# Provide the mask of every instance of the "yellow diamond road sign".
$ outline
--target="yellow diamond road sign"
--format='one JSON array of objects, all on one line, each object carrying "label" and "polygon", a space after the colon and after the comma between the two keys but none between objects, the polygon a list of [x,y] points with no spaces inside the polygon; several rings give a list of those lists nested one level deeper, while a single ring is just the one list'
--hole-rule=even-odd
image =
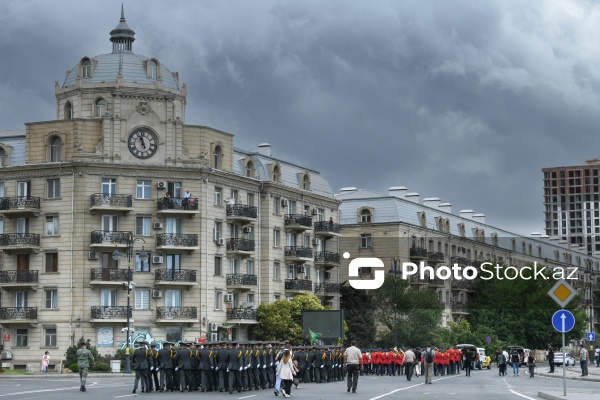
[{"label": "yellow diamond road sign", "polygon": [[563,308],[568,304],[577,293],[575,289],[564,279],[561,279],[552,287],[548,293],[551,298],[558,304]]}]

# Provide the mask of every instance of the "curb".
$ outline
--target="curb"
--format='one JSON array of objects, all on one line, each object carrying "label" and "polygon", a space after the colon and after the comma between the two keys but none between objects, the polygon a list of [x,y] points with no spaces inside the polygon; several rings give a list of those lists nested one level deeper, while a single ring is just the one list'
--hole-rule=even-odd
[{"label": "curb", "polygon": [[[45,377],[52,378],[60,377],[61,378],[75,378],[79,379],[79,373],[69,373],[67,374],[50,374],[46,375],[40,374],[16,375],[6,375],[0,374],[0,380],[5,379],[22,379],[41,378]],[[120,373],[108,373],[104,374],[88,374],[88,377],[95,378],[111,378],[130,377],[134,377],[135,373],[130,374]]]},{"label": "curb", "polygon": [[[566,380],[581,381],[596,382],[600,382],[600,375],[596,378],[584,377],[572,377],[566,376]],[[562,373],[555,374],[543,373],[537,373],[534,375],[558,379],[562,379]]]}]

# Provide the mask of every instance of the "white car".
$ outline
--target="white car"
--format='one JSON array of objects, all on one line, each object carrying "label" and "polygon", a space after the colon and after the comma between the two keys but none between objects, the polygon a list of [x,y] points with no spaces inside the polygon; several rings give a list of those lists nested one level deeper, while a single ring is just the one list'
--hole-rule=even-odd
[{"label": "white car", "polygon": [[[555,352],[554,359],[554,365],[563,365],[563,353],[561,352]],[[576,361],[574,358],[567,353],[566,355],[565,364],[567,366],[571,366],[575,365]]]}]

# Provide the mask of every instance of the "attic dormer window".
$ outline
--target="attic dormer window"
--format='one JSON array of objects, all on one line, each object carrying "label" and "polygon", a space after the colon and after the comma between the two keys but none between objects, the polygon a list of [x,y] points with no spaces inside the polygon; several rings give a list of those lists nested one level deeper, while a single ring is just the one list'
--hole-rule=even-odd
[{"label": "attic dormer window", "polygon": [[276,164],[273,168],[273,175],[272,180],[275,182],[281,182],[281,171],[279,166],[277,165]]},{"label": "attic dormer window", "polygon": [[7,166],[8,164],[8,158],[6,152],[3,148],[0,148],[0,166]]},{"label": "attic dormer window", "polygon": [[254,164],[251,160],[246,162],[246,177],[250,177],[251,178],[255,177],[255,169]]},{"label": "attic dormer window", "polygon": [[157,63],[154,61],[149,61],[148,64],[148,77],[151,79],[157,79]]},{"label": "attic dormer window", "polygon": [[307,174],[305,174],[302,179],[302,189],[307,191],[310,190],[310,176]]},{"label": "attic dormer window", "polygon": [[88,59],[86,59],[82,64],[82,77],[85,78],[91,78],[92,76],[92,65],[90,60]]}]

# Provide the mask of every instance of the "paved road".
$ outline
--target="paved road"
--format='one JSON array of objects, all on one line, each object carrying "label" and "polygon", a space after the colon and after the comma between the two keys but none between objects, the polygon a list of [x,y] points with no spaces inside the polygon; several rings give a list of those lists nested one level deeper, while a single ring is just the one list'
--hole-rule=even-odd
[{"label": "paved road", "polygon": [[[496,368],[489,370],[473,371],[471,377],[460,375],[434,377],[433,385],[425,385],[423,377],[415,378],[409,383],[404,377],[382,377],[360,376],[357,394],[346,393],[346,383],[340,382],[321,384],[301,384],[299,389],[292,391],[292,398],[312,400],[326,399],[331,400],[345,399],[368,400],[425,399],[456,399],[475,398],[508,399],[536,399],[539,391],[549,391],[562,392],[562,380],[554,377],[537,376],[532,379],[522,373],[517,377],[510,375],[499,377]],[[170,398],[183,399],[247,399],[254,400],[275,398],[271,390],[254,391],[239,394],[217,393],[180,392],[166,393],[132,394],[133,377],[88,377],[87,393],[80,393],[78,377],[68,377],[64,375],[50,375],[46,377],[23,377],[15,378],[7,376],[0,378],[0,400],[51,399],[67,400],[88,398],[109,399],[133,399],[139,397],[150,400]],[[580,381],[568,381],[568,393],[586,393],[586,399],[594,399],[592,393],[597,392],[598,382]]]}]

